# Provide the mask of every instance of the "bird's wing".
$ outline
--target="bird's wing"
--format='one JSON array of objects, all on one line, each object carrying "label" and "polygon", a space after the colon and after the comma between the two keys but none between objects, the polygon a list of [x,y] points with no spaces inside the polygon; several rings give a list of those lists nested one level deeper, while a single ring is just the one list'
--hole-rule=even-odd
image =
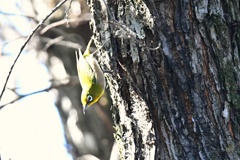
[{"label": "bird's wing", "polygon": [[[95,76],[94,71],[92,68],[83,56],[79,48],[79,53],[77,52],[76,51],[77,66],[78,73],[80,82],[82,87],[86,87],[90,88],[91,86],[96,80]],[[79,55],[79,59],[77,55],[77,53]]]},{"label": "bird's wing", "polygon": [[105,80],[104,75],[98,63],[94,57],[92,56],[94,55],[90,55],[85,58],[88,63],[91,67],[91,69],[92,69],[94,73],[94,77],[95,83],[100,85],[101,87],[105,88]]}]

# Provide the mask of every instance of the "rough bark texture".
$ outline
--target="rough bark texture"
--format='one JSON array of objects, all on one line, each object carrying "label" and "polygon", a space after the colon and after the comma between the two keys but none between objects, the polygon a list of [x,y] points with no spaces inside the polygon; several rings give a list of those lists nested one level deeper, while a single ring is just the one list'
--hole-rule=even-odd
[{"label": "rough bark texture", "polygon": [[[106,75],[113,104],[113,115],[116,131],[115,138],[118,143],[122,159],[239,159],[240,153],[239,144],[240,98],[239,93],[240,85],[240,62],[239,58],[240,40],[239,22],[240,18],[240,5],[238,0],[229,1],[225,0],[201,0],[197,1],[179,0],[175,1],[131,0],[106,1],[110,12],[114,15],[115,19],[124,24],[135,33],[138,40],[127,37],[131,32],[125,32],[123,28],[110,23],[112,17],[107,12],[107,8],[102,0],[89,0],[93,17],[91,25],[96,39],[102,44],[106,42],[103,53],[99,54],[99,60],[104,70],[109,70],[113,73]],[[152,47],[157,46],[159,42],[162,46],[157,50],[150,50],[145,46]]]}]

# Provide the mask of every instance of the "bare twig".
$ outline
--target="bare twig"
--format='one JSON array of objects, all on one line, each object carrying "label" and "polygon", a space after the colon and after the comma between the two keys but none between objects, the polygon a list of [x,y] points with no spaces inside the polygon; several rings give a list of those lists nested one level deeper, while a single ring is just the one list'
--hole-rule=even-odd
[{"label": "bare twig", "polygon": [[51,46],[54,44],[59,42],[63,40],[65,38],[62,36],[60,36],[53,39],[50,39],[45,46],[44,45],[43,51],[45,51]]},{"label": "bare twig", "polygon": [[27,38],[25,42],[22,47],[21,47],[19,52],[11,67],[9,71],[9,73],[7,77],[1,93],[0,96],[0,102],[2,98],[2,97],[7,85],[9,79],[13,69],[15,65],[23,50],[34,34],[44,23],[54,12],[64,4],[67,0],[62,0],[62,1],[58,3],[46,17],[40,21],[37,25],[32,31],[32,32]]},{"label": "bare twig", "polygon": [[45,37],[41,37],[41,41],[47,43],[45,47],[42,49],[46,51],[50,46],[54,44],[55,45],[63,46],[66,47],[76,49],[78,50],[79,48],[82,49],[82,46],[80,44],[69,41],[61,40],[61,37],[63,36],[60,36],[54,39],[47,38]]},{"label": "bare twig", "polygon": [[7,44],[8,45],[10,43],[11,43],[23,38],[27,38],[24,36],[19,36],[11,40],[5,42],[1,44],[0,43],[1,53],[4,54],[4,50]]},{"label": "bare twig", "polygon": [[44,92],[46,92],[52,89],[54,87],[51,86],[42,90],[36,91],[26,94],[22,95],[17,95],[19,96],[15,99],[11,101],[0,106],[0,110],[4,108],[4,107],[17,101],[25,97],[39,93]]},{"label": "bare twig", "polygon": [[65,12],[66,17],[65,15],[66,22],[66,26],[67,28],[70,27],[68,19],[69,19],[69,15],[72,3],[73,0],[70,0],[69,6],[67,10]]},{"label": "bare twig", "polygon": [[[56,89],[67,86],[74,86],[78,84],[78,81],[75,79],[79,79],[76,77],[66,77],[66,79],[58,80],[51,80],[49,81],[53,83],[54,84],[50,84],[52,85],[44,89],[40,90],[25,94],[19,94],[16,92],[16,88],[10,89],[12,91],[18,96],[16,99],[11,100],[11,101],[6,103],[2,105],[0,105],[0,110],[4,108],[6,106],[10,104],[12,104],[17,101],[23,98],[33,95],[44,92],[47,92],[51,90],[52,89]],[[66,83],[63,82],[59,84],[55,84],[52,82],[56,82],[60,83],[57,81],[65,81],[63,80],[68,80],[68,82]]]},{"label": "bare twig", "polygon": [[44,28],[40,31],[40,34],[44,34],[46,32],[50,29],[58,26],[63,25],[67,23],[78,22],[85,22],[90,20],[91,18],[91,14],[89,13],[84,14],[82,17],[81,17],[73,19],[67,19],[69,20],[64,19],[50,24]]},{"label": "bare twig", "polygon": [[[107,42],[107,40],[103,45],[99,47],[92,53],[91,54],[93,55],[97,53],[98,51],[102,49]],[[94,40],[92,36],[91,38],[93,40]]]}]

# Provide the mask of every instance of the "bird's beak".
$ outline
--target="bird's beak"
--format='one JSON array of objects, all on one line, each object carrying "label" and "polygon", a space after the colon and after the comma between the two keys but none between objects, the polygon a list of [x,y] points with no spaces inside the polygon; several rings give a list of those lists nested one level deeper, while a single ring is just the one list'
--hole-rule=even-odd
[{"label": "bird's beak", "polygon": [[85,105],[83,108],[83,114],[85,114],[86,110],[88,107],[88,105]]}]

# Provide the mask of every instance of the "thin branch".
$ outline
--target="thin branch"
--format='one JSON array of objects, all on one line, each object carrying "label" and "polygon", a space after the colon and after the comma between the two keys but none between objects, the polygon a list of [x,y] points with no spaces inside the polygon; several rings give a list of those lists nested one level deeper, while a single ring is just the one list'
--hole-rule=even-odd
[{"label": "thin branch", "polygon": [[7,85],[9,79],[13,69],[15,65],[23,50],[34,34],[44,23],[54,12],[64,4],[67,0],[62,0],[62,1],[58,3],[46,17],[40,21],[37,25],[32,31],[32,32],[27,38],[25,42],[21,48],[18,54],[11,67],[9,73],[7,77],[1,93],[0,96],[0,102],[1,100]]},{"label": "thin branch", "polygon": [[60,36],[53,39],[50,39],[45,46],[44,45],[43,51],[45,51],[54,44],[59,42],[63,40],[65,38],[62,36]]},{"label": "thin branch", "polygon": [[64,19],[50,24],[44,28],[40,31],[40,34],[44,34],[45,33],[50,29],[58,26],[63,25],[67,23],[78,22],[82,22],[89,21],[91,18],[91,14],[89,13],[84,14],[82,17],[81,17],[73,19],[67,19],[69,20]]},{"label": "thin branch", "polygon": [[70,27],[68,19],[69,18],[69,14],[71,9],[72,1],[74,0],[70,0],[69,6],[67,10],[65,12],[65,16],[66,14],[65,18],[67,22],[66,21],[66,26],[67,28]]},{"label": "thin branch", "polygon": [[15,99],[11,101],[0,106],[0,110],[4,108],[4,107],[17,101],[25,97],[39,93],[44,92],[46,92],[52,89],[54,87],[51,86],[42,90],[37,91],[22,95],[17,95],[19,96]]},{"label": "thin branch", "polygon": [[78,84],[78,82],[79,81],[75,80],[79,78],[71,77],[72,78],[68,77],[66,79],[58,80],[50,80],[51,82],[55,82],[59,81],[70,80],[66,83],[63,82],[59,84],[50,84],[52,85],[44,89],[32,92],[25,94],[23,94],[21,95],[16,92],[16,88],[12,89],[9,90],[13,91],[16,95],[17,94],[18,97],[15,99],[0,106],[0,110],[4,108],[6,106],[10,104],[12,104],[17,101],[28,96],[34,95],[39,93],[51,91],[49,90],[53,89],[57,89],[61,87],[70,86],[74,86]]},{"label": "thin branch", "polygon": [[55,45],[64,46],[70,48],[76,49],[78,50],[79,48],[82,49],[82,46],[80,44],[69,41],[61,40],[61,37],[63,36],[60,36],[54,39],[47,38],[45,37],[41,37],[40,41],[41,40],[43,42],[47,43],[45,47],[42,49],[46,51],[51,45]]},{"label": "thin branch", "polygon": [[4,50],[7,44],[8,45],[10,43],[11,43],[23,38],[26,38],[26,36],[19,36],[11,40],[5,42],[1,44],[0,43],[1,53],[4,54]]},{"label": "thin branch", "polygon": [[107,40],[103,45],[98,48],[92,53],[91,52],[92,55],[96,54],[99,50],[101,50],[107,42]]}]

